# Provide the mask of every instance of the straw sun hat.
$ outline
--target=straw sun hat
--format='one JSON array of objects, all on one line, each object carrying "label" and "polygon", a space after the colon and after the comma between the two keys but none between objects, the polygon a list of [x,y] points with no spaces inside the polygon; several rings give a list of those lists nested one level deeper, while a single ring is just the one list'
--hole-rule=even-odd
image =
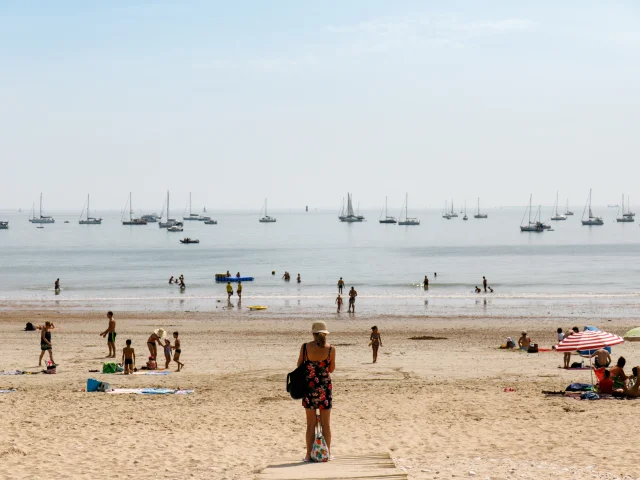
[{"label": "straw sun hat", "polygon": [[326,323],[321,321],[317,322],[312,323],[312,332],[313,334],[317,333],[321,333],[328,334],[330,333],[327,329]]},{"label": "straw sun hat", "polygon": [[166,336],[166,332],[163,328],[159,328],[159,329],[154,330],[154,333],[160,338],[164,339]]}]

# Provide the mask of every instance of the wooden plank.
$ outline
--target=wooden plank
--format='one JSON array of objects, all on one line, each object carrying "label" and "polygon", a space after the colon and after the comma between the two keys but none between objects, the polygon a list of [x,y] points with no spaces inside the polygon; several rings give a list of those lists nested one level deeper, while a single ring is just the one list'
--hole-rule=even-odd
[{"label": "wooden plank", "polygon": [[290,459],[270,465],[257,475],[256,480],[316,480],[339,479],[365,479],[369,480],[376,479],[391,480],[389,479],[407,480],[407,474],[398,469],[387,452],[367,455],[351,456],[336,456],[334,461],[323,463],[307,463]]}]

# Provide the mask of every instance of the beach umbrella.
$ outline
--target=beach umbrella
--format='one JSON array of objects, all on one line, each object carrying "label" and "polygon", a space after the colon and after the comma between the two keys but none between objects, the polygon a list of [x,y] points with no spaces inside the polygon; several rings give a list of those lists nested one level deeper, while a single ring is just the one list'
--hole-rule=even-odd
[{"label": "beach umbrella", "polygon": [[640,327],[636,327],[636,328],[630,330],[624,334],[624,340],[627,341],[640,341]]},{"label": "beach umbrella", "polygon": [[[601,331],[586,330],[568,336],[555,347],[556,352],[570,352],[586,350],[594,350],[621,344],[626,340],[617,335]],[[593,382],[593,371],[591,368],[591,377]],[[591,355],[589,358],[591,367]]]}]

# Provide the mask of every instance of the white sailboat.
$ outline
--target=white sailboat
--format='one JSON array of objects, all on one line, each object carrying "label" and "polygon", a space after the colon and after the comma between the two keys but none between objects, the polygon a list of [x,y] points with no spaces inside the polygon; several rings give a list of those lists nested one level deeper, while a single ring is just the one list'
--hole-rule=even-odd
[{"label": "white sailboat", "polygon": [[[545,231],[542,224],[539,220],[539,216],[540,208],[538,208],[538,212],[532,221],[531,217],[532,209],[531,205],[532,203],[532,195],[530,195],[530,200],[528,208],[526,209],[520,226],[521,232],[532,232],[541,233]],[[528,211],[528,223],[525,225],[521,224],[527,214]]]},{"label": "white sailboat", "polygon": [[630,196],[628,193],[627,198],[627,209],[626,213],[623,213],[623,216],[632,218],[635,217],[635,213],[630,211]]},{"label": "white sailboat", "polygon": [[[166,209],[166,222],[158,222],[159,228],[169,228],[174,226],[178,227],[182,227],[183,223],[176,220],[170,217],[170,194],[167,190]],[[180,230],[175,230],[178,231]]]},{"label": "white sailboat", "polygon": [[447,201],[445,199],[445,204],[443,212],[442,217],[443,218],[448,220],[451,219],[451,215],[449,213],[447,205]]},{"label": "white sailboat", "polygon": [[123,225],[131,226],[142,225],[146,225],[147,221],[140,218],[134,218],[133,215],[132,200],[132,196],[131,191],[124,210],[126,213],[127,206],[129,206],[129,220],[124,219],[124,211],[121,220]]},{"label": "white sailboat", "polygon": [[567,218],[566,214],[564,215],[559,214],[558,209],[558,192],[557,190],[556,201],[554,207],[554,209],[555,213],[551,216],[551,220],[554,221],[559,221],[566,220]]},{"label": "white sailboat", "polygon": [[479,219],[487,219],[489,215],[481,213],[479,203],[479,198],[478,196],[477,203],[477,209],[474,215],[474,218]]},{"label": "white sailboat", "polygon": [[259,220],[260,223],[274,223],[276,222],[276,218],[272,217],[269,216],[267,212],[267,200],[265,197],[264,210],[264,216],[262,216]]},{"label": "white sailboat", "polygon": [[625,213],[625,208],[624,193],[622,196],[622,200],[621,207],[619,210],[622,214],[616,218],[617,223],[618,222],[629,223],[634,222],[634,218],[633,216],[634,214]]},{"label": "white sailboat", "polygon": [[196,213],[192,213],[192,208],[191,193],[190,191],[189,198],[189,216],[183,216],[183,220],[186,221],[198,221],[200,216],[200,215]]},{"label": "white sailboat", "polygon": [[384,224],[396,224],[397,222],[396,218],[388,215],[387,201],[387,197],[385,197],[385,209],[384,207],[385,216],[379,220],[379,223]]},{"label": "white sailboat", "polygon": [[568,198],[567,197],[566,204],[564,215],[568,216],[572,216],[574,215],[573,211],[569,210],[568,202]]},{"label": "white sailboat", "polygon": [[37,224],[48,224],[55,223],[54,218],[50,216],[46,216],[42,214],[42,192],[40,195],[40,204],[39,215],[37,218],[35,215],[35,211],[32,207],[32,215],[30,215],[29,222]]},{"label": "white sailboat", "polygon": [[468,220],[467,211],[467,206],[466,199],[465,197],[464,208],[464,213],[463,220],[466,221]]},{"label": "white sailboat", "polygon": [[[88,193],[87,197],[86,212],[86,218],[84,219],[81,218],[79,221],[79,224],[84,225],[97,225],[101,224],[102,220],[102,218],[90,217],[89,214],[90,213],[89,208],[89,203],[90,199]],[[82,213],[81,213],[81,217],[84,212],[84,208]]]},{"label": "white sailboat", "polygon": [[406,194],[405,205],[405,216],[403,221],[402,218],[402,211],[400,215],[400,220],[398,221],[398,225],[403,226],[407,226],[420,225],[420,221],[417,219],[408,217],[408,193]]},{"label": "white sailboat", "polygon": [[[583,211],[582,220],[582,225],[593,226],[600,226],[604,224],[602,217],[598,217],[593,215],[591,207],[592,190],[590,188],[590,191],[587,202]],[[585,220],[585,214],[588,206],[588,218],[589,219]]]},{"label": "white sailboat", "polygon": [[451,204],[451,209],[449,215],[452,218],[457,218],[458,216],[454,209],[454,205],[453,198]]},{"label": "white sailboat", "polygon": [[352,197],[350,193],[348,193],[347,199],[347,207],[346,212],[341,212],[339,218],[341,222],[352,223],[356,223],[364,221],[364,217],[359,215],[355,215],[353,209],[352,201]]}]

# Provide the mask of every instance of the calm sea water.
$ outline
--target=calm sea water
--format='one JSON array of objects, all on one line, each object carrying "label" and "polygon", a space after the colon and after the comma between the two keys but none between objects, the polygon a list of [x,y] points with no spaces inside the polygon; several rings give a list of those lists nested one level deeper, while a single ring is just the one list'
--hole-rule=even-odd
[{"label": "calm sea water", "polygon": [[[154,224],[138,227],[121,226],[119,212],[102,213],[103,225],[78,225],[78,214],[53,213],[57,223],[38,229],[28,222],[28,213],[0,212],[0,220],[10,220],[10,230],[0,230],[0,302],[5,308],[21,305],[51,307],[208,311],[227,307],[225,285],[214,283],[214,273],[232,272],[255,277],[255,281],[244,284],[243,305],[268,305],[269,311],[289,315],[308,315],[333,312],[337,280],[342,275],[348,287],[355,286],[358,292],[358,312],[375,313],[520,316],[525,315],[632,316],[640,303],[640,229],[637,223],[615,223],[615,209],[600,208],[595,213],[605,216],[605,226],[587,227],[580,225],[580,209],[565,222],[553,222],[554,230],[540,234],[519,232],[523,209],[488,209],[489,219],[442,219],[439,210],[420,210],[411,213],[421,219],[422,225],[406,227],[378,224],[379,211],[363,212],[368,220],[360,224],[339,223],[336,212],[269,212],[278,219],[276,224],[260,224],[256,213],[209,212],[219,222],[217,226],[185,221],[185,233],[170,233]],[[475,295],[473,285],[480,285],[485,274],[495,293]],[[183,293],[168,283],[169,276],[185,275],[187,288]],[[302,275],[302,284],[280,280],[284,271]],[[199,245],[181,245],[178,240],[185,236],[201,239]],[[59,295],[54,295],[53,282],[59,276],[63,289]],[[427,273],[431,283],[428,292],[418,286]]]}]

